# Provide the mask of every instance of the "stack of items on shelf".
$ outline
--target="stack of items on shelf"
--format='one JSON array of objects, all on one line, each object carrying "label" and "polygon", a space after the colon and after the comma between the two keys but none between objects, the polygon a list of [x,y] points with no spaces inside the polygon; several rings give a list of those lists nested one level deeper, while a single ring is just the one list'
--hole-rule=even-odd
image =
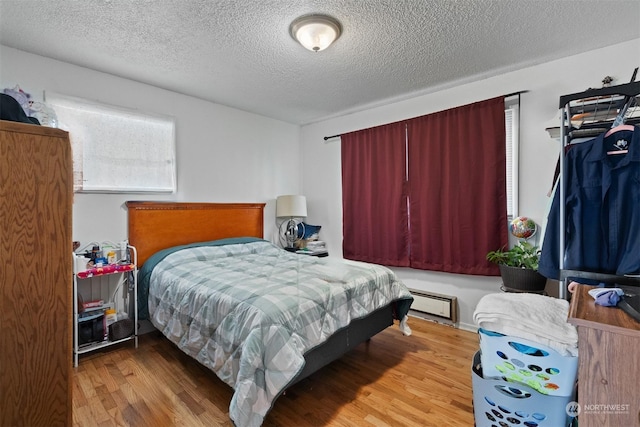
[{"label": "stack of items on shelf", "polygon": [[[75,266],[76,273],[79,273],[94,269],[93,274],[100,273],[109,273],[115,271],[127,271],[123,266],[131,266],[126,242],[122,242],[118,244],[111,242],[92,242],[80,249],[75,249],[74,254],[76,259]],[[95,271],[96,268],[101,268],[116,265],[120,267],[109,271]],[[91,277],[91,275],[86,275],[83,277]]]},{"label": "stack of items on shelf", "polygon": [[573,423],[573,417],[567,412],[567,405],[575,400],[578,363],[578,335],[575,327],[567,322],[569,306],[567,301],[542,295],[523,293],[488,294],[480,300],[474,313],[474,320],[479,328],[480,351],[475,354],[472,367],[472,378],[474,413],[476,427],[499,425],[503,426],[566,427]]},{"label": "stack of items on shelf", "polygon": [[134,269],[134,265],[130,263],[123,263],[119,264],[107,264],[107,265],[90,268],[86,270],[77,272],[77,276],[80,278],[86,278],[96,276],[94,275],[108,274],[116,272],[122,272],[131,271]]},{"label": "stack of items on shelf", "polygon": [[306,252],[310,252],[314,254],[325,253],[327,252],[326,244],[324,241],[316,240],[314,241],[308,241],[305,248],[299,251]]},{"label": "stack of items on shelf", "polygon": [[297,246],[297,253],[319,256],[324,256],[328,255],[328,251],[326,247],[326,242],[319,240],[319,232],[322,226],[306,224],[304,222],[298,225],[298,236],[302,238]]},{"label": "stack of items on shelf", "polygon": [[[74,366],[78,363],[78,354],[132,337],[136,339],[137,333],[134,320],[128,317],[131,310],[130,299],[136,300],[135,280],[136,266],[129,250],[136,250],[125,241],[117,244],[112,242],[104,242],[92,242],[81,248],[79,242],[74,242],[74,297],[76,301],[74,308],[75,321],[74,354]],[[117,297],[118,291],[122,291],[121,297]],[[117,310],[118,302],[122,310]],[[138,309],[133,307],[134,312]]]}]

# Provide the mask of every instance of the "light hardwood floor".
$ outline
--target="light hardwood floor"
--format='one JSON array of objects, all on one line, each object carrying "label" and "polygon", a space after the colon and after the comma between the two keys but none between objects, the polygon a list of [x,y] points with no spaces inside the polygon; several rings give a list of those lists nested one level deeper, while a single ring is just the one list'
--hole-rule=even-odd
[{"label": "light hardwood floor", "polygon": [[[292,387],[278,399],[265,420],[263,426],[474,426],[470,369],[473,355],[478,348],[477,334],[411,317],[409,323],[414,333],[409,337],[403,336],[395,324],[344,356]],[[102,353],[95,353],[82,357],[74,373],[73,404],[73,426],[234,426],[228,417],[228,407],[233,391],[211,372],[184,354],[160,334],[155,332],[141,337],[138,350],[129,343]]]}]

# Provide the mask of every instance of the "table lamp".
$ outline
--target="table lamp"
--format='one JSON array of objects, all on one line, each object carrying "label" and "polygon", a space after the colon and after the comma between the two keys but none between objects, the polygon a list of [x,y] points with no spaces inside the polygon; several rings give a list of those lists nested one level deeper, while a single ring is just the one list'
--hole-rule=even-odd
[{"label": "table lamp", "polygon": [[[301,236],[298,229],[298,219],[303,218],[307,216],[306,196],[296,195],[283,195],[277,197],[276,206],[276,218],[287,218],[279,225],[281,243],[286,250],[291,251],[296,251],[295,243],[299,240]],[[304,228],[301,233],[304,235]]]}]

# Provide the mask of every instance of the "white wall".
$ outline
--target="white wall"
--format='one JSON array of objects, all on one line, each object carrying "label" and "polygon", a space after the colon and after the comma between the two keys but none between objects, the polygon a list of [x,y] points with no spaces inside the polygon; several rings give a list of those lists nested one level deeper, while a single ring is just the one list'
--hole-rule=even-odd
[{"label": "white wall", "polygon": [[271,240],[274,231],[275,198],[280,194],[298,194],[301,189],[299,170],[299,127],[294,125],[256,115],[103,73],[0,46],[0,88],[13,87],[17,84],[35,100],[42,101],[45,90],[159,114],[174,116],[176,124],[177,193],[164,195],[120,194],[75,194],[73,212],[73,238],[82,242],[109,240],[118,241],[127,237],[125,200],[164,200],[210,202],[265,202],[265,236]]},{"label": "white wall", "polygon": [[[18,84],[36,100],[42,100],[42,91],[46,90],[176,117],[178,182],[178,192],[172,195],[75,194],[73,217],[73,238],[84,243],[94,240],[120,240],[126,238],[126,212],[122,205],[127,200],[160,200],[238,202],[266,202],[265,221],[266,238],[273,238],[275,197],[280,194],[302,193],[308,198],[309,223],[322,225],[321,237],[328,243],[331,256],[341,256],[342,230],[340,150],[339,140],[323,141],[324,137],[422,115],[513,92],[527,90],[522,96],[521,109],[520,214],[530,216],[540,225],[544,222],[548,192],[557,156],[559,144],[548,136],[543,127],[557,112],[559,96],[601,86],[601,80],[608,75],[615,78],[614,85],[628,82],[640,56],[640,39],[458,86],[301,127],[292,125],[106,74],[23,52],[0,45],[0,87],[5,88]],[[479,299],[487,293],[499,291],[500,278],[495,277],[467,276],[407,269],[396,269],[408,287],[457,296],[461,311],[460,327],[473,328],[472,314]]]},{"label": "white wall", "polygon": [[[556,115],[560,96],[602,86],[601,80],[606,76],[615,77],[614,84],[628,83],[634,69],[640,65],[640,39],[551,62],[418,96],[413,98],[301,127],[301,136],[303,163],[303,192],[308,200],[309,222],[322,225],[321,236],[326,240],[332,255],[341,256],[342,232],[340,144],[339,139],[324,142],[323,137],[366,128],[426,114],[518,91],[529,91],[521,96],[520,197],[519,214],[531,217],[540,225],[544,224],[548,200],[547,193],[550,187],[558,154],[559,142],[551,139],[545,130],[545,125]],[[479,299],[487,293],[499,291],[500,281],[499,277],[469,276],[404,269],[395,269],[408,286],[415,289],[457,296],[460,307],[460,327],[473,329],[472,314]]]}]

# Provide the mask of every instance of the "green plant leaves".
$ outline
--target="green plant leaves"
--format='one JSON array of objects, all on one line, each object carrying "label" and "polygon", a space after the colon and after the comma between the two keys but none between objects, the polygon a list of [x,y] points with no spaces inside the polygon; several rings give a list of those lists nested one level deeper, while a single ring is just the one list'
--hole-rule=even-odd
[{"label": "green plant leaves", "polygon": [[487,253],[486,258],[489,261],[498,264],[503,264],[509,266],[537,270],[540,256],[540,249],[537,247],[525,241],[521,241],[509,250],[501,249]]}]

